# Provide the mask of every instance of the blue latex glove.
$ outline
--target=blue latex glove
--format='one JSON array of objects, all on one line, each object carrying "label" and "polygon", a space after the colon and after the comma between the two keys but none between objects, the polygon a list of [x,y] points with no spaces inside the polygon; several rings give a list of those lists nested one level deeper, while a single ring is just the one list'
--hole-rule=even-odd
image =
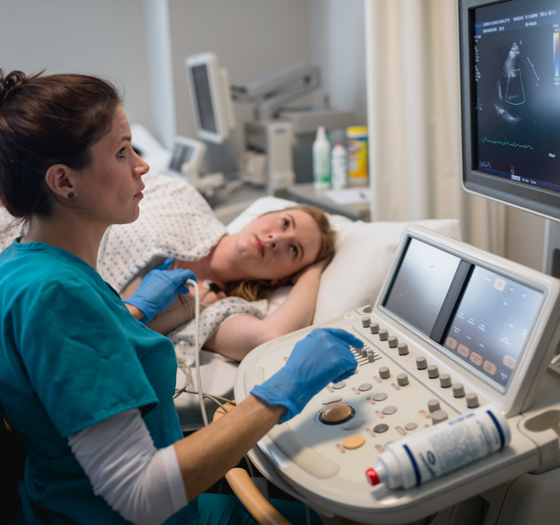
[{"label": "blue latex glove", "polygon": [[191,279],[196,281],[196,276],[192,271],[179,269],[166,271],[174,259],[170,257],[154,269],[147,273],[143,279],[141,285],[133,296],[123,301],[136,307],[146,315],[140,321],[145,323],[152,319],[155,315],[161,312],[171,305],[176,298],[178,294],[190,292],[184,284],[186,280]]},{"label": "blue latex glove", "polygon": [[311,398],[331,382],[341,381],[349,377],[355,372],[357,365],[356,356],[349,350],[349,345],[359,348],[363,348],[363,342],[345,330],[332,328],[313,330],[308,336],[296,344],[285,366],[264,383],[253,388],[251,393],[271,405],[283,405],[287,410],[285,416],[281,419],[281,423],[288,420],[300,412]]}]

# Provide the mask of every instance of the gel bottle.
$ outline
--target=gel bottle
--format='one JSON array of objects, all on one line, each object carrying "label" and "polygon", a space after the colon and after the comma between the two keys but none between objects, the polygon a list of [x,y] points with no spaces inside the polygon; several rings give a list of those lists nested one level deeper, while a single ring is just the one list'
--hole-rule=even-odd
[{"label": "gel bottle", "polygon": [[490,405],[486,405],[464,414],[387,445],[385,451],[378,456],[378,464],[366,471],[366,477],[372,486],[384,482],[389,489],[408,488],[413,487],[461,467],[504,448],[511,440],[511,433],[506,419],[500,411]]}]

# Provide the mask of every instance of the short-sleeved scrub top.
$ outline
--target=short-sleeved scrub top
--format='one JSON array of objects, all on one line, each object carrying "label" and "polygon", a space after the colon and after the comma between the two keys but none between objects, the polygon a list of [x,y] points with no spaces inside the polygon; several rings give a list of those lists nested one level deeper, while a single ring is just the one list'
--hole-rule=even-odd
[{"label": "short-sleeved scrub top", "polygon": [[[20,244],[17,240],[0,255],[0,403],[3,416],[17,434],[28,455],[24,475],[19,488],[23,508],[21,519],[25,524],[89,523],[120,524],[126,521],[99,496],[94,495],[91,484],[68,446],[67,437],[109,417],[129,409],[139,408],[156,447],[163,448],[183,437],[172,399],[175,387],[176,363],[173,347],[168,339],[152,331],[133,318],[116,292],[87,263],[65,251],[42,243]],[[167,521],[185,523],[196,522],[196,500],[182,511]]]}]

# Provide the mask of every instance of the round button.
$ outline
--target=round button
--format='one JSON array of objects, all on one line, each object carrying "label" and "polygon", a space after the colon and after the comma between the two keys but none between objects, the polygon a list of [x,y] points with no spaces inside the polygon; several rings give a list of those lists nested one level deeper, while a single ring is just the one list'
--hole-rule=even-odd
[{"label": "round button", "polygon": [[416,359],[416,365],[418,370],[422,370],[427,368],[427,361],[426,357],[422,356],[417,358]]},{"label": "round button", "polygon": [[439,377],[439,370],[437,366],[435,365],[431,365],[427,367],[428,375],[429,378],[434,379],[438,377]]},{"label": "round button", "polygon": [[392,348],[397,347],[398,343],[398,339],[397,336],[391,336],[389,337],[388,338],[388,344],[390,348]]},{"label": "round button", "polygon": [[407,355],[409,352],[408,345],[405,343],[399,343],[398,346],[398,354],[402,356]]},{"label": "round button", "polygon": [[399,386],[405,386],[409,384],[409,379],[407,374],[403,373],[397,375],[397,382]]},{"label": "round button", "polygon": [[378,323],[372,323],[370,326],[370,331],[372,334],[376,334],[378,333],[380,328]]},{"label": "round button", "polygon": [[380,329],[379,332],[379,337],[381,341],[384,341],[388,339],[389,335],[388,330],[386,329]]},{"label": "round button", "polygon": [[447,388],[451,386],[452,385],[452,381],[450,375],[446,373],[440,376],[440,384],[442,388]]},{"label": "round button", "polygon": [[350,450],[356,449],[362,446],[365,442],[364,438],[362,436],[358,435],[352,435],[345,438],[342,443],[343,447]]},{"label": "round button", "polygon": [[342,423],[349,420],[354,415],[355,411],[349,406],[345,404],[341,403],[336,403],[325,408],[322,412],[320,416],[320,420],[325,423],[330,424],[337,424]]},{"label": "round button", "polygon": [[408,431],[412,431],[416,429],[418,425],[416,423],[412,422],[407,424],[406,424],[404,428]]},{"label": "round button", "polygon": [[394,414],[397,410],[397,407],[393,406],[386,406],[382,411],[382,413],[386,415],[390,415]]},{"label": "round button", "polygon": [[339,395],[337,394],[333,394],[324,398],[323,397],[322,404],[325,405],[326,405],[339,402],[343,398]]},{"label": "round button", "polygon": [[375,394],[373,397],[374,400],[380,402],[380,401],[384,401],[389,396],[385,393],[377,393],[379,394]]},{"label": "round button", "polygon": [[358,386],[358,388],[359,391],[367,391],[371,389],[372,388],[372,384],[368,383],[364,383]]},{"label": "round button", "polygon": [[433,399],[428,401],[428,409],[430,413],[440,410],[440,403],[437,399]]},{"label": "round button", "polygon": [[433,412],[431,416],[432,418],[432,424],[435,425],[444,421],[448,419],[448,415],[445,411],[441,410],[436,410],[438,411]]},{"label": "round button", "polygon": [[365,328],[369,327],[371,323],[371,318],[369,317],[362,317],[362,326]]},{"label": "round button", "polygon": [[346,385],[347,384],[343,381],[342,381],[332,384],[332,388],[335,389],[341,389],[345,387]]},{"label": "round button", "polygon": [[467,408],[475,408],[479,406],[479,402],[478,397],[476,393],[470,393],[466,395]]},{"label": "round button", "polygon": [[388,367],[384,366],[379,369],[379,376],[383,379],[387,379],[391,376],[390,371]]},{"label": "round button", "polygon": [[457,398],[460,398],[465,396],[465,391],[464,387],[462,383],[456,383],[452,385],[453,396]]},{"label": "round button", "polygon": [[373,429],[374,432],[377,433],[382,433],[386,432],[389,428],[390,427],[386,424],[377,424]]}]

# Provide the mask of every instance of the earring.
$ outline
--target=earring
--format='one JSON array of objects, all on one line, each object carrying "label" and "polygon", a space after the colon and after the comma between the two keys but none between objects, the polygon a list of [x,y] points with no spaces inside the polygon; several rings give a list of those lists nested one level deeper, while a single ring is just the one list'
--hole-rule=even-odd
[{"label": "earring", "polygon": [[68,198],[71,199],[73,199],[75,195],[74,196],[74,192],[73,194],[72,192],[68,194]]}]

